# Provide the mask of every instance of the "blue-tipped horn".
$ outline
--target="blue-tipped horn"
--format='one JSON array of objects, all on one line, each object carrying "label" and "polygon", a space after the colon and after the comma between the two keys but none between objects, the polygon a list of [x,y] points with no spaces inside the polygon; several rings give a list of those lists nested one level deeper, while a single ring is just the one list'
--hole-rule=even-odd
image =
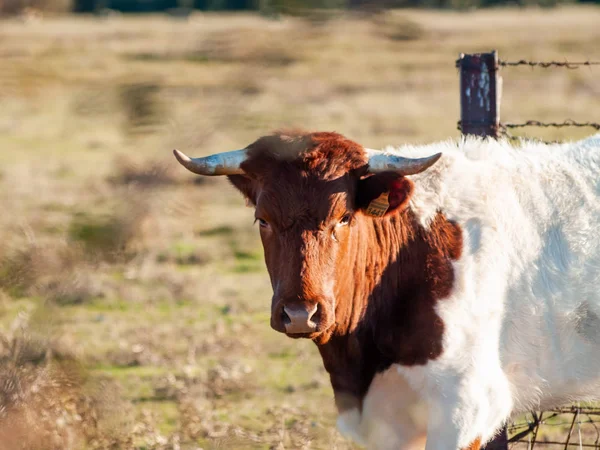
[{"label": "blue-tipped horn", "polygon": [[441,157],[443,153],[439,153],[423,158],[408,158],[397,155],[387,154],[385,152],[369,149],[365,149],[369,159],[369,172],[374,173],[386,171],[393,171],[403,176],[408,175],[414,175],[423,172],[437,162]]}]

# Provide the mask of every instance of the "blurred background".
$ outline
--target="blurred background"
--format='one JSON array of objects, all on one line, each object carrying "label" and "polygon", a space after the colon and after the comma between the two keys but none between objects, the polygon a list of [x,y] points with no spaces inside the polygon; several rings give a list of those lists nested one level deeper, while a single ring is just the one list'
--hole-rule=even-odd
[{"label": "blurred background", "polygon": [[[289,126],[337,131],[371,148],[459,137],[459,85],[455,60],[461,52],[498,50],[501,60],[600,60],[600,8],[592,2],[469,0],[0,0],[0,449],[211,449],[355,449],[336,432],[332,389],[313,343],[288,339],[269,329],[270,288],[252,212],[226,180],[195,177],[177,164],[170,151],[175,147],[196,156],[243,147],[273,129]],[[571,119],[584,121],[600,119],[599,67],[536,69],[516,66],[503,74],[502,118],[512,122]],[[571,139],[590,135],[593,129],[539,129],[525,132],[545,139]]]}]

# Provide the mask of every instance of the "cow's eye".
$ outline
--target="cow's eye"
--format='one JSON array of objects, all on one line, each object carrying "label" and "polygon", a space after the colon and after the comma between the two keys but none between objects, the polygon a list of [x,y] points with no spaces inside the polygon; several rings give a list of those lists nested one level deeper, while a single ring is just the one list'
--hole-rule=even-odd
[{"label": "cow's eye", "polygon": [[339,220],[338,226],[343,226],[348,225],[351,219],[351,214],[347,214],[345,215],[344,215],[340,221]]},{"label": "cow's eye", "polygon": [[269,225],[267,221],[261,218],[257,218],[256,221],[258,221],[260,227],[268,227]]}]

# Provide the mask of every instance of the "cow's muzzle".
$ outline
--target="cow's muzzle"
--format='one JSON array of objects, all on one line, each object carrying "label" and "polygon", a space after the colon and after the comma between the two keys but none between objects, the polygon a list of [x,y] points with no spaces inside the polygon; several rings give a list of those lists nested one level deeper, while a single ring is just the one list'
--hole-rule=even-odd
[{"label": "cow's muzzle", "polygon": [[270,323],[273,329],[294,338],[306,338],[313,339],[328,329],[335,324],[334,301],[326,297],[313,298],[309,299],[295,298],[287,299],[275,297],[273,300]]},{"label": "cow's muzzle", "polygon": [[318,304],[309,305],[303,304],[298,305],[288,305],[283,307],[282,315],[281,319],[287,334],[298,334],[311,333],[316,332],[319,322]]}]

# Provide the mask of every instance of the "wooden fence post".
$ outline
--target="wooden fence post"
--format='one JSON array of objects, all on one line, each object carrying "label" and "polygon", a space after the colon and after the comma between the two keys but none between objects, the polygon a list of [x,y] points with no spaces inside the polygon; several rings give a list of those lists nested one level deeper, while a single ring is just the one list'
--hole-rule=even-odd
[{"label": "wooden fence post", "polygon": [[499,119],[500,111],[501,79],[498,75],[498,56],[496,50],[490,53],[470,54],[461,54],[457,63],[460,73],[461,124],[462,133],[483,136],[500,137]]},{"label": "wooden fence post", "polygon": [[[481,136],[490,136],[496,138],[500,136],[500,116],[501,78],[498,74],[498,56],[496,50],[490,53],[472,54],[461,54],[457,63],[460,73],[461,126],[461,130],[464,135],[470,134]],[[493,441],[487,444],[483,450],[508,450],[507,431],[505,426]]]}]

